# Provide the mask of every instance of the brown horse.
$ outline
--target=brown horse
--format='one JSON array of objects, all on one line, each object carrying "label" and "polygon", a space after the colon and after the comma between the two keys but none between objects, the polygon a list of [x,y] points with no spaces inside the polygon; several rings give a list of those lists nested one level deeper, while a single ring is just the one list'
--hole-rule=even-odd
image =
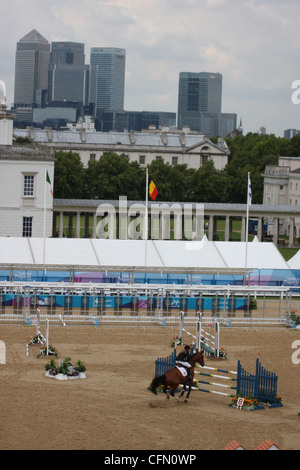
[{"label": "brown horse", "polygon": [[[166,393],[168,399],[170,396],[174,397],[175,393],[181,383],[184,387],[183,390],[179,396],[181,399],[186,390],[187,376],[184,376],[179,369],[175,366],[174,368],[167,370],[163,375],[154,378],[151,384],[150,389],[154,394],[158,394],[156,388],[161,385],[164,385],[163,392]],[[187,401],[189,398],[193,381],[195,364],[198,362],[201,366],[204,366],[204,361],[202,352],[197,352],[188,360],[191,365],[191,376],[189,382],[189,387],[186,399]],[[171,391],[169,395],[167,392],[167,386],[171,387]],[[180,364],[177,365],[180,366]]]}]

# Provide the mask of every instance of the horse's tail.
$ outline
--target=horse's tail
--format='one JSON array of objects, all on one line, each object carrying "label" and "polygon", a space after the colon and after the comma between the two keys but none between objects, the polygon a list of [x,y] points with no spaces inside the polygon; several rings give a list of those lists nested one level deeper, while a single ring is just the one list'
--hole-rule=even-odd
[{"label": "horse's tail", "polygon": [[150,389],[152,393],[157,394],[156,388],[161,385],[164,385],[166,381],[166,375],[164,374],[162,375],[154,378],[150,386]]}]

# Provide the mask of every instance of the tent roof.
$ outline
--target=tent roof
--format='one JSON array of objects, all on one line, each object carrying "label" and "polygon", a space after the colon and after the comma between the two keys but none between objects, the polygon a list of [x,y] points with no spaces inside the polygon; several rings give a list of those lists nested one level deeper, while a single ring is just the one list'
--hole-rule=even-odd
[{"label": "tent roof", "polygon": [[[245,258],[246,242],[215,242],[209,241],[206,236],[200,241],[183,241],[147,240],[147,249],[145,240],[93,239],[44,238],[20,238],[4,237],[0,238],[0,269],[20,269],[37,270],[45,267],[49,270],[88,271],[116,271],[137,272],[198,273],[202,272],[219,273],[225,272],[235,274],[245,272]],[[291,269],[273,243],[261,243],[255,238],[253,242],[248,243],[247,269]]]},{"label": "tent roof", "polygon": [[296,254],[288,261],[289,268],[292,269],[299,269],[300,271],[300,250],[298,250]]}]

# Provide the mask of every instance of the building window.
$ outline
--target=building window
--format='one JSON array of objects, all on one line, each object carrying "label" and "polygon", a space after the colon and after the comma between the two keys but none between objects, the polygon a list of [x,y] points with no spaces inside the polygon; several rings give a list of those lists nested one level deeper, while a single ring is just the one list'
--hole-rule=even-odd
[{"label": "building window", "polygon": [[32,237],[32,217],[23,217],[23,225],[22,236],[25,237]]},{"label": "building window", "polygon": [[34,176],[32,175],[24,175],[24,198],[25,196],[29,197],[33,197],[34,195]]},{"label": "building window", "polygon": [[208,162],[209,156],[210,155],[202,155],[201,158],[201,164],[204,165],[207,160]]},{"label": "building window", "polygon": [[162,160],[162,157],[160,156],[156,156],[156,160]]},{"label": "building window", "polygon": [[145,156],[144,155],[140,155],[139,158],[139,164],[143,165],[144,163],[145,165]]},{"label": "building window", "polygon": [[172,165],[177,165],[178,163],[178,157],[172,157]]},{"label": "building window", "polygon": [[280,185],[280,190],[283,190],[283,185]]},{"label": "building window", "polygon": [[95,161],[96,159],[96,154],[92,153],[94,154],[90,154],[90,161]]}]

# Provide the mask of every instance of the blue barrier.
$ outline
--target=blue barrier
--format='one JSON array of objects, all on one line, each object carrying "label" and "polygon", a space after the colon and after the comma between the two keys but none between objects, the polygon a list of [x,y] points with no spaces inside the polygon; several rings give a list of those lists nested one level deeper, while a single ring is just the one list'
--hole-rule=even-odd
[{"label": "blue barrier", "polygon": [[[37,305],[44,307],[51,305],[52,308],[63,308],[69,310],[73,308],[91,309],[98,305],[102,305],[103,310],[109,309],[114,310],[118,308],[144,310],[149,309],[149,298],[146,296],[138,296],[96,295],[97,296],[73,294],[68,295],[58,294],[35,294],[37,295],[30,294],[30,305]],[[224,299],[218,299],[217,303],[215,297],[201,297],[201,303],[199,297],[190,298],[176,297],[169,296],[167,306],[167,299],[163,297],[163,308],[176,311],[184,308],[186,313],[200,311],[204,312],[207,311],[223,311],[224,307]],[[20,307],[24,305],[24,294],[1,294],[1,306],[12,306],[17,305]],[[232,306],[231,299],[225,301],[225,311],[243,311],[247,310],[247,298],[242,297],[234,300],[234,307]],[[157,298],[152,297],[152,310],[157,309]]]},{"label": "blue barrier", "polygon": [[277,402],[277,390],[278,378],[277,374],[271,372],[265,369],[261,364],[258,358],[256,360],[256,371],[254,375],[246,371],[241,365],[240,361],[238,361],[238,368],[237,395],[245,397],[252,397],[259,402],[267,402],[270,407],[275,407],[282,406],[282,404]]},{"label": "blue barrier", "polygon": [[168,370],[174,367],[175,366],[176,358],[176,349],[174,349],[174,351],[170,356],[163,358],[158,358],[155,362],[155,377],[161,376],[162,375]]}]

